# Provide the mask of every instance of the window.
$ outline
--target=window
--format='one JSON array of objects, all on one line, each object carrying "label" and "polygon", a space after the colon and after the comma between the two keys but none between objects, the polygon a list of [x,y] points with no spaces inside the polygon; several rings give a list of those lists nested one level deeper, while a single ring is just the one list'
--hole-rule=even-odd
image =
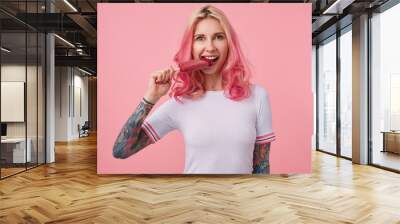
[{"label": "window", "polygon": [[340,151],[342,156],[350,158],[352,157],[352,31],[350,26],[343,30],[340,39],[340,122],[341,120],[340,129],[340,134],[341,144]]},{"label": "window", "polygon": [[371,74],[371,123],[372,153],[371,155],[373,164],[397,170],[400,170],[400,132],[394,132],[400,130],[400,66],[398,53],[400,52],[400,34],[398,31],[398,21],[400,21],[400,6],[399,4],[379,14],[375,14],[371,19],[371,48],[372,69]]},{"label": "window", "polygon": [[318,100],[318,149],[332,153],[336,153],[336,36],[333,36],[324,43],[320,44],[318,50]]}]

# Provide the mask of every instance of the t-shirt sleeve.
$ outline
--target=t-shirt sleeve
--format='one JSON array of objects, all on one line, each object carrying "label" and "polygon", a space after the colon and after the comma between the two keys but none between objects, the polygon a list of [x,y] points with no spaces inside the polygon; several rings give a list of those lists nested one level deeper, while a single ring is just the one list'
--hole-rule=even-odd
[{"label": "t-shirt sleeve", "polygon": [[152,139],[153,143],[159,140],[169,132],[177,128],[176,123],[173,114],[175,114],[175,104],[177,103],[172,100],[174,99],[170,99],[164,103],[159,107],[145,119],[142,125],[142,128],[151,139]]},{"label": "t-shirt sleeve", "polygon": [[271,142],[275,140],[275,135],[272,128],[272,117],[270,103],[268,94],[266,90],[260,87],[256,90],[258,90],[256,94],[257,113],[256,128],[256,139],[255,144],[262,144]]}]

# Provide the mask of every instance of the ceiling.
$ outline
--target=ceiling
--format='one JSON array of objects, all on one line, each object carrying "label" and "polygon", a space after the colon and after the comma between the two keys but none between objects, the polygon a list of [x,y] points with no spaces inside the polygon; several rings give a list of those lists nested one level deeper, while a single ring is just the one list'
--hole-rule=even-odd
[{"label": "ceiling", "polygon": [[[0,0],[0,15],[1,29],[4,34],[2,36],[2,43],[7,43],[15,49],[22,51],[26,49],[17,46],[25,46],[25,38],[23,38],[26,28],[28,31],[51,32],[55,32],[60,38],[55,38],[56,50],[56,65],[80,66],[96,73],[97,41],[97,3],[105,2],[112,3],[159,2],[163,3],[174,2],[205,2],[200,0],[184,1],[152,0],[127,0],[123,1],[107,0],[47,0],[48,5],[46,9],[46,0]],[[226,1],[222,0],[216,1],[206,1],[209,2],[251,2],[255,3],[259,2],[280,3],[312,3],[313,16],[312,17],[312,28],[313,44],[331,35],[336,31],[337,27],[343,27],[351,23],[352,17],[364,12],[378,7],[389,0],[276,0]],[[33,48],[36,48],[36,42],[28,44],[27,52],[34,52]],[[340,19],[341,23],[337,23]]]}]

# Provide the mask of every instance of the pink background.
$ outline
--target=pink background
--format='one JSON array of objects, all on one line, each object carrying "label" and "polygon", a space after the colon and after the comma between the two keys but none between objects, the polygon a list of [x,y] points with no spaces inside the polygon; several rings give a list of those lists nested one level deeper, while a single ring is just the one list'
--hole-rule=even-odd
[{"label": "pink background", "polygon": [[[173,131],[160,140],[125,160],[115,159],[112,155],[113,144],[122,126],[138,105],[147,88],[149,74],[153,71],[165,68],[172,64],[189,17],[194,10],[206,4],[155,4],[150,3],[116,4],[98,4],[98,137],[97,170],[99,174],[121,173],[126,174],[165,174],[182,173],[184,166],[184,149],[183,138],[178,131]],[[272,4],[260,3],[226,4],[211,4],[224,11],[238,34],[243,52],[250,62],[253,75],[253,82],[265,87],[269,93],[272,107],[273,128],[278,140],[272,142],[270,160],[272,173],[311,173],[311,145],[313,109],[311,81],[311,4]],[[158,106],[167,99],[166,95],[157,105]]]}]

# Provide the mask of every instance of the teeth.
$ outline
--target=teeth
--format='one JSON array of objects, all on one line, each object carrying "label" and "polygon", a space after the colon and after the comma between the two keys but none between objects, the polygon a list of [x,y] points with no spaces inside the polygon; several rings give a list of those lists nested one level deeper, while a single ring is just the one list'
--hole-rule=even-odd
[{"label": "teeth", "polygon": [[206,59],[213,60],[217,58],[217,56],[204,56]]}]

